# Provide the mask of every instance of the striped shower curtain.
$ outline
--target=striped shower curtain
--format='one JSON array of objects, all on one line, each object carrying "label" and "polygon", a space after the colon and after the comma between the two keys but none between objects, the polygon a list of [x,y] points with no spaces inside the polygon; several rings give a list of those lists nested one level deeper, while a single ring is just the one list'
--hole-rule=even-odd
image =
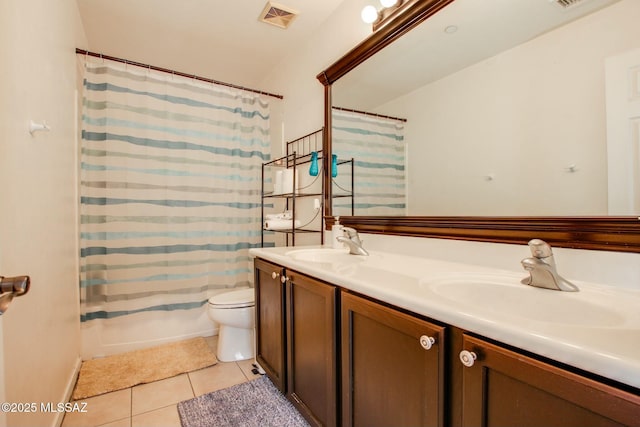
[{"label": "striped shower curtain", "polygon": [[[404,139],[404,121],[377,117],[365,114],[334,109],[332,113],[332,151],[341,161],[353,159],[353,202],[355,215],[406,215],[406,145]],[[332,195],[349,193],[351,186],[349,165],[343,165],[338,168],[338,176],[333,179]],[[334,215],[351,215],[351,202],[349,198],[334,198],[333,207]]]},{"label": "striped shower curtain", "polygon": [[270,158],[269,105],[263,98],[236,90],[175,76],[151,72],[142,68],[106,63],[85,65],[82,101],[82,127],[80,176],[81,322],[107,321],[149,311],[202,310],[212,291],[248,285],[253,266],[247,250],[260,244],[260,194],[261,164]]}]

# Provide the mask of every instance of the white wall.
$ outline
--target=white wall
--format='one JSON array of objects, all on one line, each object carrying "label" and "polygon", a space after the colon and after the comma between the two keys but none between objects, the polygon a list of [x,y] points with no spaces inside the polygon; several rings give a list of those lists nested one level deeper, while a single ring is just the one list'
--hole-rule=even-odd
[{"label": "white wall", "polygon": [[[27,274],[33,279],[29,294],[13,300],[9,310],[2,316],[4,360],[5,398],[12,402],[64,402],[71,390],[79,360],[80,340],[79,325],[76,173],[77,169],[75,73],[75,48],[86,44],[75,0],[3,0],[0,4],[0,55],[2,59],[0,85],[0,250],[0,274],[7,276]],[[56,425],[62,415],[37,411],[31,414],[7,414],[7,424],[13,426]],[[30,119],[49,123],[51,132],[30,135],[27,126]]]},{"label": "white wall", "polygon": [[[606,122],[604,64],[605,58],[640,46],[640,27],[637,22],[640,11],[640,1],[625,0],[426,86],[384,106],[380,111],[408,118],[404,133],[409,146],[409,195],[420,195],[409,200],[409,215],[588,215],[602,215],[607,213]],[[571,174],[565,169],[576,164],[577,172]],[[494,174],[492,182],[483,177]]]},{"label": "white wall", "polygon": [[[2,317],[0,317],[0,402],[7,402],[6,396],[5,377],[5,359],[4,354],[5,352],[4,347],[3,324]],[[7,412],[0,412],[0,427],[7,427]],[[0,258],[1,256],[1,250],[0,252]],[[0,266],[1,264],[1,258],[0,260]]]}]

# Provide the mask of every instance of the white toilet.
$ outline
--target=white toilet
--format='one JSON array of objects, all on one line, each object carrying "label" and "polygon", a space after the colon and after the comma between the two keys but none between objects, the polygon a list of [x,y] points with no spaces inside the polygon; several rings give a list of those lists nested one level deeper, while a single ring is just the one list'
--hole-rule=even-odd
[{"label": "white toilet", "polygon": [[219,325],[219,332],[216,357],[224,362],[249,359],[254,358],[255,353],[254,344],[255,310],[255,296],[253,288],[243,288],[221,293],[210,298],[208,302],[208,317]]}]

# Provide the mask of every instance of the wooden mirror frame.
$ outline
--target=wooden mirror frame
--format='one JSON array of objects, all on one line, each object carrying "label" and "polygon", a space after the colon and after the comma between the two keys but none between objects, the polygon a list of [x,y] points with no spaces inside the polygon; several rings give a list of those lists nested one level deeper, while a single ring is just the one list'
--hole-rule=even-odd
[{"label": "wooden mirror frame", "polygon": [[[363,233],[368,233],[466,240],[499,243],[526,244],[531,238],[539,238],[559,247],[640,253],[640,218],[633,216],[561,217],[479,217],[461,216],[447,217],[411,216],[403,217],[381,216],[340,216],[340,222]],[[373,55],[455,0],[407,0],[394,14],[392,20],[379,28],[370,36],[317,76],[318,80],[324,85],[324,96],[325,100],[323,150],[325,158],[331,158],[332,120],[332,102],[331,91],[333,83]],[[326,229],[333,225],[330,162],[323,162],[324,210]]]}]

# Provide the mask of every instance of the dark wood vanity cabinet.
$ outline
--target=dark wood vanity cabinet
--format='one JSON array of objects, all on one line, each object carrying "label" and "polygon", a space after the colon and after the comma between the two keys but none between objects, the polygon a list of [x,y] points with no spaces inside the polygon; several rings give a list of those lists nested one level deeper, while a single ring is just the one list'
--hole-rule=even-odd
[{"label": "dark wood vanity cabinet", "polygon": [[537,427],[543,426],[547,427],[562,426],[571,427],[640,426],[640,396],[610,386],[472,336],[464,335],[462,347],[467,351],[466,358],[472,366],[463,368],[462,379],[462,426],[467,427],[498,427],[502,426]]},{"label": "dark wood vanity cabinet", "polygon": [[333,286],[288,269],[286,282],[287,360],[287,396],[304,416],[311,425],[324,426],[337,426],[337,365],[336,308],[337,288]]},{"label": "dark wood vanity cabinet", "polygon": [[[437,324],[426,319],[260,259],[255,259],[257,360],[270,378],[312,425],[356,427],[396,426],[509,427],[569,427],[640,426],[640,393],[629,387],[618,387],[613,383],[579,371],[474,335],[453,326]],[[464,367],[462,359],[472,366]]]},{"label": "dark wood vanity cabinet", "polygon": [[445,328],[355,295],[342,293],[341,300],[342,425],[363,427],[414,426],[444,426],[444,402],[445,356],[444,351]]},{"label": "dark wood vanity cabinet", "polygon": [[256,297],[256,359],[273,383],[284,393],[286,389],[286,352],[285,287],[281,279],[284,275],[284,268],[261,259],[255,259],[254,264],[255,274],[254,278]]}]

